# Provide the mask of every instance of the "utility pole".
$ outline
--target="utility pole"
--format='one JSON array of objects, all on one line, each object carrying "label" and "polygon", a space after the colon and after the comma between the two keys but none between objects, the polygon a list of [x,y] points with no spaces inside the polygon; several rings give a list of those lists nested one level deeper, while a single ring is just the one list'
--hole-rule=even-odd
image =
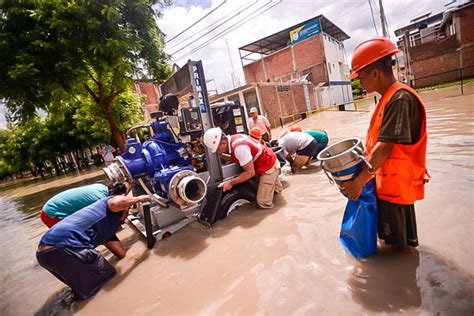
[{"label": "utility pole", "polygon": [[384,12],[382,0],[379,0],[380,18],[381,19],[382,31],[384,37],[389,38],[388,32],[387,29],[386,18]]},{"label": "utility pole", "polygon": [[229,47],[228,41],[226,38],[226,44],[228,52],[229,59],[232,71],[231,76],[234,90],[236,88],[234,72],[234,68],[231,56],[230,48]]}]

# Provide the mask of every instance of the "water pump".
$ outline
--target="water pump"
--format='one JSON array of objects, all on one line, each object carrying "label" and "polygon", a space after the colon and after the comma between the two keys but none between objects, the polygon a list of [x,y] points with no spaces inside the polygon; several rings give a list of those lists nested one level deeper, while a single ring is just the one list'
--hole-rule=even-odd
[{"label": "water pump", "polygon": [[113,183],[127,181],[141,184],[146,192],[156,195],[163,201],[171,201],[183,207],[199,203],[204,197],[206,193],[206,182],[192,169],[192,155],[187,144],[181,142],[177,135],[175,135],[166,117],[159,117],[155,122],[139,127],[148,127],[152,136],[141,144],[134,138],[128,138],[125,153],[117,157],[116,161],[104,169],[105,174]]}]

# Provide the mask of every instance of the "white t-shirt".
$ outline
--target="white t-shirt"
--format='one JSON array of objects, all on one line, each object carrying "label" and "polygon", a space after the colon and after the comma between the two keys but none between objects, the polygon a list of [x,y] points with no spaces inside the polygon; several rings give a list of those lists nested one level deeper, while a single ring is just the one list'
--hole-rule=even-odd
[{"label": "white t-shirt", "polygon": [[270,129],[270,124],[268,120],[265,116],[261,115],[258,115],[256,120],[255,120],[252,118],[250,118],[250,124],[249,122],[250,128],[256,127],[261,131],[262,135],[268,132],[269,127]]},{"label": "white t-shirt", "polygon": [[240,166],[243,166],[249,163],[253,158],[251,154],[251,151],[249,146],[245,144],[240,144],[242,145],[238,145],[234,150],[234,154],[238,161]]},{"label": "white t-shirt", "polygon": [[290,154],[294,154],[298,151],[303,149],[307,146],[314,140],[312,136],[306,133],[300,132],[290,132],[286,134],[286,135],[279,139],[278,144],[284,151],[285,157],[288,153]]},{"label": "white t-shirt", "polygon": [[[250,162],[253,159],[250,148],[248,145],[244,144],[239,144],[239,146],[236,146],[234,150],[234,154],[238,161],[240,166],[243,166]],[[230,143],[231,145],[231,138],[228,134],[228,136],[226,136],[228,141],[228,147],[230,153],[232,150]]]}]

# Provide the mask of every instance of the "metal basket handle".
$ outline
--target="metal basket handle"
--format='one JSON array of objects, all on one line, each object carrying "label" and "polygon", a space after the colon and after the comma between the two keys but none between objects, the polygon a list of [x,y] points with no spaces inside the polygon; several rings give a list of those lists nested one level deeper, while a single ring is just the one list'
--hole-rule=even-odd
[{"label": "metal basket handle", "polygon": [[370,169],[373,169],[373,167],[367,159],[357,151],[356,150],[352,150],[351,153],[355,155],[358,158],[362,159]]},{"label": "metal basket handle", "polygon": [[334,185],[335,183],[335,181],[331,174],[326,171],[326,168],[325,170],[323,166],[323,170],[327,177],[328,177],[330,185]]}]

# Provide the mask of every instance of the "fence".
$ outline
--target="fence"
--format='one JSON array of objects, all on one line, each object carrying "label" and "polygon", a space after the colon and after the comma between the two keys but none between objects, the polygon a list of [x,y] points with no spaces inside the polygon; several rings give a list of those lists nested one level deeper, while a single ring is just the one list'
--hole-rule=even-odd
[{"label": "fence", "polygon": [[[354,100],[354,101],[323,108],[311,110],[311,111],[302,112],[281,116],[279,119],[279,125],[283,128],[287,124],[293,124],[319,112],[328,111],[368,112],[370,107],[377,103],[377,98],[374,96],[362,99]],[[346,106],[350,104],[354,104],[354,109],[350,109]],[[277,126],[273,120],[274,126]]]},{"label": "fence", "polygon": [[467,79],[474,78],[474,66],[467,67],[459,68],[447,71],[434,74],[428,76],[416,77],[410,81],[410,86],[417,89],[431,87],[439,85],[443,86],[451,84],[455,85],[459,84],[460,88],[460,93],[464,95],[464,87]]}]

